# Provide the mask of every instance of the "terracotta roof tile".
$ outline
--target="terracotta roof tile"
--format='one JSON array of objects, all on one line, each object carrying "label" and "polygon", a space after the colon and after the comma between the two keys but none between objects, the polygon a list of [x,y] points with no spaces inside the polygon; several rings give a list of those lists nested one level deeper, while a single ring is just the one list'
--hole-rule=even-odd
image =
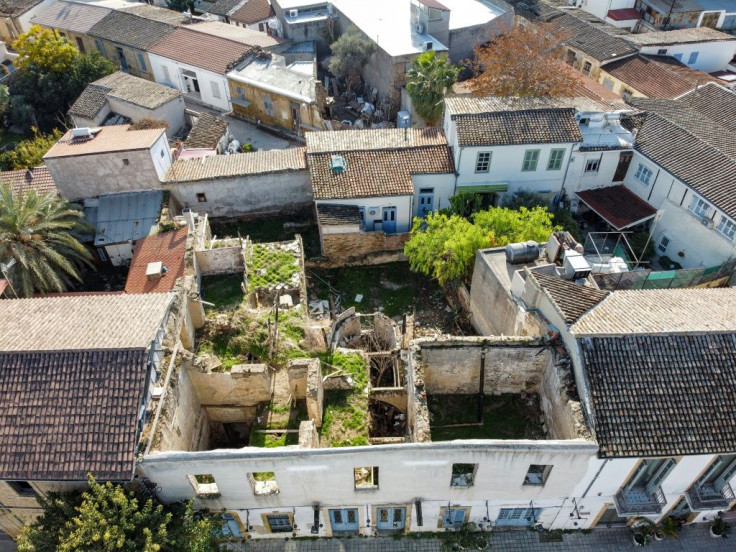
[{"label": "terracotta roof tile", "polygon": [[136,295],[117,294],[113,295],[79,295],[7,300],[0,301],[0,352],[23,351],[58,351],[129,348],[145,348],[149,345],[162,321],[171,300],[167,295]]},{"label": "terracotta roof tile", "polygon": [[[141,399],[146,383],[148,354],[145,348],[128,349],[30,352],[0,352],[0,479],[15,480],[84,481],[88,472],[100,480],[127,481],[133,478],[137,422]],[[16,303],[24,300],[5,300],[0,303]]]},{"label": "terracotta roof tile", "polygon": [[[112,11],[92,27],[88,33],[91,37],[96,37],[144,51],[148,50],[155,44],[174,31],[180,17],[178,13],[168,9],[162,11],[176,14],[177,21],[159,21],[148,16],[155,15],[149,10],[135,8],[126,8]],[[139,15],[146,12],[147,16]],[[150,9],[154,6],[146,6]]]},{"label": "terracotta roof tile", "polygon": [[[733,332],[702,335],[658,335],[654,336],[628,335],[612,338],[584,338],[578,340],[584,357],[584,370],[590,387],[596,439],[599,444],[599,455],[605,458],[628,457],[665,457],[700,454],[729,453],[736,449],[736,337]],[[614,292],[604,303],[624,292]],[[690,315],[709,312],[693,310]]]},{"label": "terracotta roof tile", "polygon": [[328,204],[321,203],[316,205],[318,221],[322,225],[327,225],[360,224],[360,214],[359,207],[355,205]]},{"label": "terracotta roof tile", "polygon": [[346,199],[352,198],[411,195],[415,192],[411,175],[416,174],[447,174],[456,172],[451,152],[447,145],[385,150],[334,152],[347,161],[347,167],[341,174],[335,174],[329,166],[334,153],[310,153],[307,157],[314,196],[315,200]]},{"label": "terracotta roof tile", "polygon": [[644,200],[623,185],[616,185],[576,192],[576,195],[589,207],[617,230],[622,230],[648,219],[656,215],[656,209]]},{"label": "terracotta roof tile", "polygon": [[575,143],[584,141],[575,116],[575,110],[571,108],[564,109],[546,109],[519,111],[511,111],[466,115],[452,115],[457,127],[458,143],[460,147],[510,145],[552,143]]},{"label": "terracotta roof tile", "polygon": [[[187,227],[176,230],[146,237],[136,242],[131,263],[126,282],[125,291],[130,294],[143,293],[164,293],[173,289],[177,280],[183,276],[185,271],[185,260],[188,229]],[[154,280],[148,280],[146,274],[148,263],[162,262],[168,271],[162,277]]]},{"label": "terracotta roof tile", "polygon": [[91,139],[76,139],[72,137],[72,130],[70,130],[44,155],[44,159],[59,157],[134,150],[151,148],[160,137],[165,133],[165,129],[129,130],[130,125],[114,125],[101,128]]},{"label": "terracotta roof tile", "polygon": [[733,307],[736,302],[736,288],[684,288],[680,289],[624,290],[613,292],[597,306],[578,320],[571,328],[571,332],[577,336],[622,336],[630,334],[645,335],[666,333],[671,334],[736,332],[736,311]]},{"label": "terracotta roof tile", "polygon": [[236,41],[195,31],[189,28],[177,28],[174,32],[164,37],[149,49],[150,53],[206,70],[223,75],[229,71],[251,51],[252,47]]},{"label": "terracotta roof tile", "polygon": [[439,145],[447,145],[447,141],[442,130],[432,127],[421,129],[387,129],[365,130],[350,130],[330,132],[310,132],[305,135],[307,152],[311,153],[389,149]]},{"label": "terracotta roof tile", "polygon": [[228,128],[228,123],[219,117],[203,112],[196,116],[197,120],[188,135],[183,145],[185,149],[196,149],[200,148],[211,149],[216,149],[219,142],[226,133]]},{"label": "terracotta roof tile", "polygon": [[217,15],[226,16],[230,14],[243,0],[218,0],[209,8],[208,12]]},{"label": "terracotta roof tile", "polygon": [[572,324],[584,314],[601,302],[610,293],[589,286],[579,285],[572,281],[554,275],[550,275],[534,270],[529,270],[528,275],[538,282],[543,291],[549,298],[563,317],[568,325]]},{"label": "terracotta roof tile", "polygon": [[242,6],[230,14],[230,19],[237,22],[245,24],[252,24],[260,22],[275,16],[275,13],[269,1],[270,0],[247,0]]},{"label": "terracotta roof tile", "polygon": [[41,2],[43,0],[0,0],[0,16],[5,17],[15,17],[24,13]]},{"label": "terracotta roof tile", "polygon": [[194,20],[190,22],[185,22],[186,28],[195,31],[216,36],[252,46],[258,46],[263,48],[267,48],[288,42],[286,39],[268,35],[267,33],[217,21],[204,21]]},{"label": "terracotta roof tile", "polygon": [[113,10],[109,8],[89,4],[73,2],[67,2],[63,0],[58,0],[41,11],[32,18],[31,23],[51,28],[85,34],[97,23]]},{"label": "terracotta roof tile", "polygon": [[182,159],[175,161],[163,180],[168,183],[207,180],[221,178],[303,170],[307,168],[304,148],[289,148],[282,150],[263,150],[254,152],[229,155],[219,155],[190,159]]},{"label": "terracotta roof tile", "polygon": [[734,36],[717,30],[706,27],[699,27],[695,28],[691,28],[654,32],[649,32],[630,35],[627,39],[636,44],[642,46],[658,46],[705,42],[722,41],[732,41],[736,40]]},{"label": "terracotta roof tile", "polygon": [[69,110],[68,114],[75,116],[86,118],[92,118],[96,116],[105,105],[107,100],[107,95],[110,90],[109,87],[98,85],[100,84],[92,83],[85,88]]},{"label": "terracotta roof tile", "polygon": [[43,166],[30,169],[25,169],[10,171],[0,172],[0,182],[6,183],[11,185],[15,194],[21,191],[35,190],[39,194],[53,193],[58,195],[58,191],[51,175],[47,167]]},{"label": "terracotta roof tile", "polygon": [[671,56],[639,55],[634,56],[612,62],[603,66],[602,70],[648,97],[653,98],[676,98],[692,90],[697,86],[710,82],[718,82],[715,78],[701,71],[691,69]]}]

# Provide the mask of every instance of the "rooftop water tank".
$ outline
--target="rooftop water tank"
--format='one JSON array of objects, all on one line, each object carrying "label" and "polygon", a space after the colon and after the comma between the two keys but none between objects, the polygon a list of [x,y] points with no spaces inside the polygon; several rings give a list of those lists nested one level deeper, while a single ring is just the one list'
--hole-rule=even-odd
[{"label": "rooftop water tank", "polygon": [[524,242],[510,244],[505,247],[507,262],[511,264],[519,264],[532,262],[539,258],[540,252],[540,247],[538,243],[533,241],[528,241]]}]

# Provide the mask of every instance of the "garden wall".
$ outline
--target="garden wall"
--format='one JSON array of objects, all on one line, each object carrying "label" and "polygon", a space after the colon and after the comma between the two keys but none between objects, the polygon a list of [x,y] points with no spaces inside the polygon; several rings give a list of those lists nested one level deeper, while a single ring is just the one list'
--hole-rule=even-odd
[{"label": "garden wall", "polygon": [[322,254],[326,257],[346,262],[353,258],[384,251],[403,251],[404,246],[410,237],[410,233],[387,234],[380,232],[359,232],[328,234],[323,233],[321,237],[322,245]]},{"label": "garden wall", "polygon": [[234,240],[238,245],[208,249],[197,250],[195,254],[200,271],[202,275],[209,275],[239,273],[243,273],[245,268],[242,248],[238,240]]}]

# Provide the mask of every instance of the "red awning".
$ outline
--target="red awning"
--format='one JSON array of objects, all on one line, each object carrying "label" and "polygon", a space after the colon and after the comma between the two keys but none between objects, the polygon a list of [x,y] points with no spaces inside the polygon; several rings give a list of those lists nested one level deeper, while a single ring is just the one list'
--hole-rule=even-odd
[{"label": "red awning", "polygon": [[617,185],[594,189],[575,193],[581,201],[618,231],[640,224],[656,216],[656,209],[623,185]]},{"label": "red awning", "polygon": [[616,9],[608,11],[607,17],[615,21],[637,20],[641,18],[642,16],[640,12],[634,8],[627,8],[623,9]]}]

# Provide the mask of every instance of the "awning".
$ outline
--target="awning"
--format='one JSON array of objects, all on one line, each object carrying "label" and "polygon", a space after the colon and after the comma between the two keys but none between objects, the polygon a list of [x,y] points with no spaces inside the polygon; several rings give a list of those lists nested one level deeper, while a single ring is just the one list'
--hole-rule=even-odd
[{"label": "awning", "polygon": [[508,189],[508,184],[504,183],[505,184],[495,184],[491,185],[487,184],[481,185],[465,185],[456,187],[456,193],[468,192],[477,193],[506,192]]},{"label": "awning", "polygon": [[640,224],[656,216],[656,209],[623,185],[617,185],[583,191],[575,193],[581,201],[618,231]]},{"label": "awning", "polygon": [[607,17],[615,21],[621,21],[636,20],[641,19],[642,15],[639,11],[634,8],[624,8],[620,9],[609,10]]}]

